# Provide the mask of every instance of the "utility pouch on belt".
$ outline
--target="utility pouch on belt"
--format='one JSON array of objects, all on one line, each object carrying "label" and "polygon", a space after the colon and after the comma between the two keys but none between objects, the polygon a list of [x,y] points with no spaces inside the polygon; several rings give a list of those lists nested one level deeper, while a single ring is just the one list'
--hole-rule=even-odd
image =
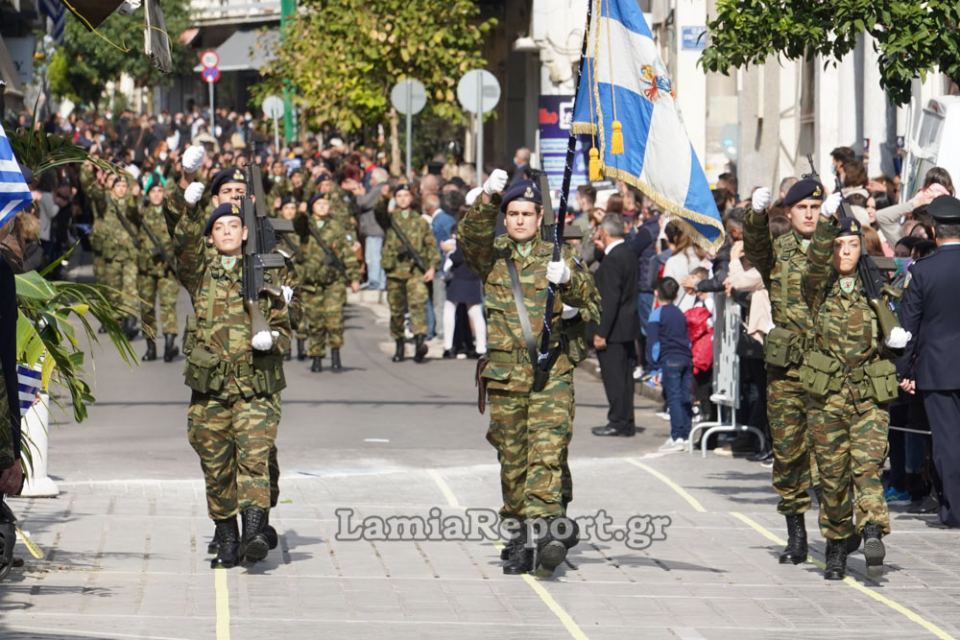
[{"label": "utility pouch on belt", "polygon": [[864,369],[864,376],[869,382],[869,387],[876,402],[881,403],[889,402],[898,396],[898,388],[896,372],[896,366],[889,360],[884,359],[865,366]]},{"label": "utility pouch on belt", "polygon": [[766,337],[764,344],[764,359],[766,364],[777,367],[785,368],[797,362],[795,342],[797,338],[793,332],[781,327],[774,327]]},{"label": "utility pouch on belt", "polygon": [[489,363],[489,360],[485,354],[478,359],[475,371],[475,383],[478,390],[477,406],[481,415],[485,413],[487,382],[482,373]]},{"label": "utility pouch on belt", "polygon": [[840,371],[841,367],[840,363],[835,359],[818,352],[811,352],[806,355],[803,364],[799,371],[800,381],[810,394],[821,398],[831,391],[838,391],[842,383]]},{"label": "utility pouch on belt", "polygon": [[258,395],[270,395],[280,392],[286,386],[282,363],[282,355],[270,353],[261,353],[254,351],[253,360],[253,379],[252,383],[255,391]]},{"label": "utility pouch on belt", "polygon": [[185,329],[183,344],[183,354],[188,357],[196,345],[196,338],[197,324],[196,317],[191,315],[187,319]]},{"label": "utility pouch on belt", "polygon": [[202,393],[211,393],[219,391],[223,387],[224,379],[220,358],[204,345],[199,345],[194,347],[187,357],[184,375],[186,384],[195,391]]}]

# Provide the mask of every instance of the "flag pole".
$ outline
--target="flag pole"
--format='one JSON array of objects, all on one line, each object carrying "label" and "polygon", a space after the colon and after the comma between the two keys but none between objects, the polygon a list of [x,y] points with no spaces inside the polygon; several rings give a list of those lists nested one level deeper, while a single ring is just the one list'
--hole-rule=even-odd
[{"label": "flag pole", "polygon": [[[562,260],[562,248],[567,204],[575,155],[577,138],[571,123],[559,204],[555,211],[556,223],[554,227],[554,240],[553,261]],[[538,365],[545,373],[550,365],[549,349],[551,338],[551,331],[554,303],[557,286],[550,282],[548,287],[543,326],[538,354]],[[586,0],[588,5],[585,29],[582,41],[581,56],[575,78],[574,109],[579,96],[580,84],[586,57],[593,7],[593,0]],[[549,193],[542,196],[549,197]]]}]

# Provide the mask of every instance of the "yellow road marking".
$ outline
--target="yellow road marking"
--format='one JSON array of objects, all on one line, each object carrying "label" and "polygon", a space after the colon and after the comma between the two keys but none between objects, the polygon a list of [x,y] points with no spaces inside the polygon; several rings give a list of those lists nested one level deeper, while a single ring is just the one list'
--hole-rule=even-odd
[{"label": "yellow road marking", "polygon": [[[897,612],[942,640],[957,640],[937,626],[910,609],[864,585],[849,575],[842,580],[844,584]],[[754,520],[743,514],[736,512],[730,512],[732,516],[743,522],[769,540],[779,545],[785,545],[786,541],[780,538]],[[825,563],[809,555],[807,559],[822,570],[825,569]]]},{"label": "yellow road marking", "polygon": [[[547,589],[534,578],[528,574],[520,575],[524,581],[538,596],[545,605],[551,610],[574,640],[590,640],[574,620],[552,596]],[[452,490],[440,474],[434,470],[427,471],[446,499],[450,507],[463,509]],[[495,547],[499,550],[503,548],[502,544],[494,543]]]},{"label": "yellow road marking", "polygon": [[626,458],[625,461],[632,465],[642,469],[646,471],[665,484],[688,502],[695,511],[700,512],[706,512],[706,510],[699,501],[679,485],[662,473],[651,467],[645,464],[630,458]]},{"label": "yellow road marking", "polygon": [[230,618],[229,595],[229,588],[227,580],[227,570],[222,568],[214,569],[215,583],[216,607],[216,640],[230,640]]},{"label": "yellow road marking", "polygon": [[21,528],[16,528],[16,532],[24,545],[32,556],[37,560],[43,559],[44,555],[40,549]]}]

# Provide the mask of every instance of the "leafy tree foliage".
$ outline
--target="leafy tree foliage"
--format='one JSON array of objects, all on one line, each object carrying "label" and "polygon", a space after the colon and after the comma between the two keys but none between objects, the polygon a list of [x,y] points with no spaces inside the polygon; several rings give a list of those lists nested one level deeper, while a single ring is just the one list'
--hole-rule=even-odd
[{"label": "leafy tree foliage", "polygon": [[960,3],[955,0],[850,0],[817,1],[772,0],[717,0],[717,18],[708,24],[709,44],[700,61],[707,70],[726,73],[732,68],[761,63],[769,56],[780,54],[792,60],[816,54],[837,61],[854,49],[859,34],[866,32],[874,38],[879,56],[881,83],[895,103],[902,104],[910,100],[912,79],[938,67],[955,81],[960,81]]}]

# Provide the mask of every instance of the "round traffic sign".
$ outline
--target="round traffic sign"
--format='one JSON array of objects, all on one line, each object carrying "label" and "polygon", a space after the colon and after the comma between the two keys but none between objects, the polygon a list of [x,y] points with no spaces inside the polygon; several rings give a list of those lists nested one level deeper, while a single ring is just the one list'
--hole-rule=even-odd
[{"label": "round traffic sign", "polygon": [[200,53],[200,63],[205,68],[211,68],[218,67],[220,60],[219,56],[216,51],[211,48]]},{"label": "round traffic sign", "polygon": [[462,107],[472,113],[484,113],[494,108],[498,103],[500,96],[500,86],[495,76],[486,70],[478,69],[467,72],[460,80],[457,87],[457,97]]},{"label": "round traffic sign", "polygon": [[426,91],[424,85],[416,79],[405,79],[398,82],[393,88],[390,95],[391,103],[401,114],[415,114],[420,112],[424,107],[426,103]]},{"label": "round traffic sign", "polygon": [[284,113],[284,103],[281,97],[274,95],[270,95],[265,97],[262,103],[262,109],[265,116],[272,119],[278,119],[283,117]]},{"label": "round traffic sign", "polygon": [[211,84],[218,82],[220,78],[221,73],[218,67],[210,67],[204,68],[201,72],[201,76],[204,81]]}]

